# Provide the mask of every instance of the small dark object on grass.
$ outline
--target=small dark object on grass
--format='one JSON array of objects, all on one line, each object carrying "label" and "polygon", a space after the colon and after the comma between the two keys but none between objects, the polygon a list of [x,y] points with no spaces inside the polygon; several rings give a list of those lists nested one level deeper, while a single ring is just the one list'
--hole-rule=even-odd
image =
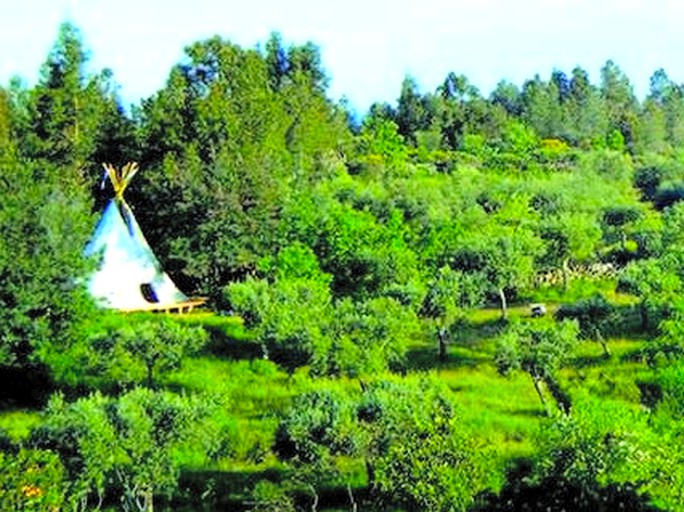
[{"label": "small dark object on grass", "polygon": [[547,311],[545,304],[532,304],[530,305],[530,309],[532,317],[540,317],[545,315]]}]

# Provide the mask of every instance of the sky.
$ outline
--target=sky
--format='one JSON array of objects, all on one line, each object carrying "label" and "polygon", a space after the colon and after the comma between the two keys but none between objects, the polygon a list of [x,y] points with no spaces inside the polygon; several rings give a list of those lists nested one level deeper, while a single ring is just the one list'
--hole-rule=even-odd
[{"label": "sky", "polygon": [[80,29],[85,48],[90,52],[90,72],[111,68],[124,106],[137,102],[163,88],[172,66],[182,60],[184,46],[217,35],[248,49],[263,45],[273,31],[279,32],[286,44],[301,44],[311,41],[320,47],[323,65],[330,80],[329,96],[336,101],[344,97],[358,113],[364,113],[374,101],[396,103],[403,79],[410,74],[423,92],[433,92],[449,73],[463,74],[487,96],[502,78],[519,86],[537,74],[546,80],[555,68],[569,73],[578,65],[588,71],[592,82],[598,83],[600,67],[609,59],[614,60],[630,79],[639,98],[647,94],[650,75],[662,67],[675,82],[684,83],[684,1],[671,0],[347,0],[333,2],[321,0],[5,0],[0,21],[0,85],[7,85],[12,76],[20,76],[29,87],[34,84],[63,21],[70,21]]}]

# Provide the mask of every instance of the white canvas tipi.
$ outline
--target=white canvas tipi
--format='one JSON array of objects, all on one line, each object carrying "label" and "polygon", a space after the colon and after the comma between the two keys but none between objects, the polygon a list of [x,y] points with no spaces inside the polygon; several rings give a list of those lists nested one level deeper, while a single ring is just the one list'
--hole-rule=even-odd
[{"label": "white canvas tipi", "polygon": [[115,196],[107,205],[91,239],[84,250],[86,256],[100,257],[98,268],[89,279],[88,286],[91,295],[104,307],[127,311],[172,309],[188,302],[188,298],[178,289],[170,278],[164,271],[145,238],[129,207],[123,199],[123,192],[138,169],[137,163],[129,163],[119,171],[110,165],[104,166],[114,187]]}]

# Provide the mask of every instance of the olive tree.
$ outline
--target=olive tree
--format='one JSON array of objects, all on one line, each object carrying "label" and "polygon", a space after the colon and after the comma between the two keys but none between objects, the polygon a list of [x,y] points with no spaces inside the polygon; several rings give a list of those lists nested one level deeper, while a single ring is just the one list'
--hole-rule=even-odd
[{"label": "olive tree", "polygon": [[[89,384],[123,387],[140,384],[153,387],[160,373],[180,368],[184,358],[198,351],[208,341],[208,334],[200,327],[189,326],[174,318],[149,314],[125,314],[101,312],[93,316],[89,321],[82,324],[80,334],[85,340],[73,348],[65,359],[77,365],[77,369],[69,368],[60,368],[60,376],[75,383],[82,382]],[[69,376],[67,372],[76,373]]]},{"label": "olive tree", "polygon": [[478,448],[459,423],[458,409],[452,400],[448,388],[431,375],[421,375],[414,378],[382,380],[368,384],[357,408],[357,416],[360,426],[368,433],[367,443],[364,447],[372,499],[377,508],[396,506],[411,510],[463,511],[473,504],[473,497],[485,487],[488,466],[486,450]]},{"label": "olive tree", "polygon": [[547,402],[542,389],[544,383],[554,397],[558,406],[563,412],[568,413],[571,405],[568,397],[561,389],[557,381],[556,374],[558,370],[567,359],[577,344],[578,327],[575,321],[564,321],[559,323],[523,322],[512,324],[500,339],[495,359],[498,371],[504,376],[516,370],[521,370],[529,374],[532,380],[536,391],[544,408],[548,411]]},{"label": "olive tree", "polygon": [[466,308],[472,307],[481,302],[483,294],[483,290],[474,276],[454,270],[447,266],[443,266],[437,271],[435,277],[428,282],[428,290],[422,305],[421,313],[433,321],[438,343],[438,353],[440,361],[446,361],[447,347],[453,332],[465,319]]},{"label": "olive tree", "polygon": [[410,510],[466,510],[473,502],[473,496],[485,486],[486,456],[479,458],[473,442],[459,426],[457,410],[445,385],[429,374],[412,378],[391,378],[361,383],[361,394],[325,389],[313,391],[298,397],[279,425],[274,450],[280,459],[295,465],[299,476],[314,495],[314,506],[318,503],[316,489],[335,478],[335,482],[346,481],[352,507],[358,506],[349,483],[350,476],[340,472],[339,460],[351,456],[363,458],[366,464],[369,503],[363,504],[374,509],[400,507]]},{"label": "olive tree", "polygon": [[44,423],[32,432],[28,442],[31,447],[57,452],[68,475],[66,490],[69,507],[78,510],[100,509],[105,494],[118,490],[124,510],[152,511],[154,496],[163,493],[170,494],[177,486],[179,467],[173,451],[187,440],[196,428],[206,409],[196,401],[180,397],[167,392],[156,392],[143,388],[138,388],[115,399],[96,394],[69,404],[58,394],[48,404]]},{"label": "olive tree", "polygon": [[583,299],[571,304],[566,304],[560,307],[555,315],[558,320],[574,319],[578,321],[580,335],[587,339],[591,339],[601,344],[605,357],[610,357],[610,352],[606,337],[608,334],[616,315],[614,307],[601,295],[598,294],[587,299]]}]

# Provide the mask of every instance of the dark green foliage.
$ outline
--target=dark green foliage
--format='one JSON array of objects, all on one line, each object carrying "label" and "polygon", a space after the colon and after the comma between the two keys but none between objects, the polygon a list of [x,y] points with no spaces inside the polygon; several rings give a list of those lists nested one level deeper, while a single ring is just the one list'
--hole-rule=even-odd
[{"label": "dark green foliage", "polygon": [[663,210],[674,205],[683,199],[684,199],[684,185],[678,184],[660,188],[654,196],[654,204],[658,210]]},{"label": "dark green foliage", "polygon": [[463,248],[454,255],[452,266],[456,269],[468,274],[480,275],[479,282],[481,286],[486,286],[485,291],[500,298],[502,318],[507,318],[507,303],[506,292],[519,290],[528,285],[535,271],[534,264],[535,256],[540,253],[541,243],[534,233],[523,229],[519,229],[503,224],[494,223],[489,229],[466,238]]},{"label": "dark green foliage", "polygon": [[401,506],[409,510],[465,510],[472,502],[472,497],[486,480],[487,454],[480,452],[479,458],[473,442],[459,427],[456,408],[440,383],[428,377],[417,383],[392,381],[371,383],[365,391],[358,410],[358,419],[371,434],[370,442],[366,449],[370,469],[369,482],[373,487],[375,504],[380,507]]},{"label": "dark green foliage", "polygon": [[319,279],[287,278],[278,280],[271,285],[265,280],[248,279],[244,282],[231,284],[227,290],[227,298],[236,313],[245,318],[245,326],[252,331],[257,342],[261,344],[264,357],[272,359],[291,371],[300,366],[311,365],[316,372],[325,373],[328,355],[333,341],[324,333],[330,321],[331,309],[331,299],[326,275],[321,273]]},{"label": "dark green foliage", "polygon": [[665,368],[656,375],[654,380],[653,385],[657,386],[659,399],[654,405],[667,412],[667,414],[673,418],[681,421],[684,417],[684,403],[682,394],[683,390],[682,384],[684,381],[684,373],[681,361],[677,361],[676,363]]},{"label": "dark green foliage", "polygon": [[83,189],[61,177],[57,168],[19,161],[9,155],[0,159],[0,273],[2,284],[0,295],[0,364],[23,367],[32,362],[49,362],[51,357],[73,343],[73,327],[83,313],[90,309],[90,302],[78,283],[86,274],[88,267],[81,254],[91,227],[87,198]]},{"label": "dark green foliage", "polygon": [[248,51],[217,37],[188,47],[186,62],[173,70],[166,87],[144,104],[141,114],[144,164],[151,166],[143,196],[155,209],[141,212],[143,223],[155,239],[163,240],[159,250],[187,279],[192,288],[217,297],[220,289],[233,279],[242,277],[255,270],[259,260],[278,247],[278,224],[294,186],[302,186],[330,175],[338,161],[337,152],[348,143],[349,135],[343,116],[323,95],[325,85],[317,50],[312,44],[286,49],[275,36],[268,45],[266,58],[254,51]]},{"label": "dark green foliage", "polygon": [[430,318],[442,318],[447,323],[451,323],[459,317],[464,309],[474,307],[480,304],[482,300],[482,287],[473,278],[472,274],[456,271],[448,267],[441,267],[436,275],[428,284],[428,290],[421,308],[421,314]]},{"label": "dark green foliage", "polygon": [[[339,478],[341,474],[336,462],[338,457],[357,456],[361,448],[363,437],[354,424],[353,402],[344,394],[323,389],[307,393],[296,397],[291,409],[286,413],[279,423],[272,449],[279,459],[286,462],[293,467],[294,472],[288,481],[281,484],[281,492],[274,497],[280,506],[291,506],[293,491],[304,488],[307,494],[312,496],[314,509],[319,499],[319,493],[327,482]],[[259,495],[264,491],[257,486],[257,502],[264,502]]]},{"label": "dark green foliage", "polygon": [[397,371],[405,369],[407,352],[410,345],[421,339],[423,329],[414,311],[391,298],[379,298],[355,303],[347,299],[336,304],[333,322],[330,333],[333,339],[328,371],[333,374],[339,374],[351,376],[379,374],[389,369]]},{"label": "dark green foliage", "polygon": [[353,436],[353,409],[351,403],[329,391],[316,391],[297,397],[292,406],[292,413],[285,421],[281,422],[275,435],[274,453],[282,460],[290,461],[294,460],[303,464],[330,464],[329,457],[337,455],[350,455],[359,449]]},{"label": "dark green foliage", "polygon": [[592,399],[582,396],[570,415],[544,421],[538,440],[540,451],[531,464],[520,460],[509,473],[507,484],[496,498],[490,497],[480,510],[583,510],[614,510],[655,511],[661,509],[649,504],[648,490],[643,487],[656,483],[651,478],[658,478],[659,455],[651,450],[651,437],[645,416],[637,409],[621,403]]},{"label": "dark green foliage", "polygon": [[560,417],[553,422],[546,423],[541,434],[541,450],[537,468],[538,474],[550,482],[564,483],[575,490],[578,505],[585,508],[602,496],[617,501],[624,500],[628,506],[640,510],[647,505],[637,494],[638,487],[647,481],[649,470],[649,454],[644,453],[649,441],[645,419],[638,411],[617,403],[601,403],[583,398],[570,417]]},{"label": "dark green foliage", "polygon": [[645,167],[637,169],[635,172],[634,181],[635,186],[640,189],[643,199],[650,201],[653,201],[660,186],[663,176],[662,170],[656,167]]},{"label": "dark green foliage", "polygon": [[314,247],[321,260],[322,268],[333,276],[331,287],[334,294],[339,297],[350,296],[362,298],[377,294],[385,282],[390,281],[392,269],[390,255],[378,250],[386,233],[378,224],[372,215],[367,212],[359,212],[345,205],[332,204],[329,214],[320,228],[322,231]]},{"label": "dark green foliage", "polygon": [[356,139],[356,150],[359,159],[349,169],[351,173],[377,178],[387,173],[400,174],[405,170],[408,153],[408,148],[405,144],[405,138],[399,132],[399,127],[393,120],[377,116],[369,115],[365,120],[360,132]]},{"label": "dark green foliage", "polygon": [[627,510],[633,512],[655,512],[663,510],[650,504],[648,495],[640,494],[634,484],[610,484],[606,486],[594,485],[589,489],[557,476],[546,477],[534,483],[530,483],[530,469],[524,461],[509,471],[507,485],[495,496],[481,496],[481,504],[472,509],[477,512],[493,511],[498,512],[510,512],[522,510],[537,511],[563,511],[571,509],[578,512],[611,512],[615,510]]},{"label": "dark green foliage", "polygon": [[611,137],[619,135],[626,147],[632,147],[638,127],[638,121],[636,109],[637,103],[633,90],[628,78],[612,60],[608,60],[601,70],[601,95],[606,105],[606,113],[609,123],[610,134],[608,138],[609,148],[611,144]]},{"label": "dark green foliage", "polygon": [[[257,54],[244,52],[220,40],[212,40],[189,49],[194,60],[192,64],[173,72],[167,87],[145,105],[145,152],[151,169],[142,175],[148,181],[143,191],[145,201],[155,208],[140,211],[139,218],[152,239],[163,241],[159,248],[162,256],[172,257],[178,270],[185,274],[192,288],[214,295],[232,277],[254,269],[258,260],[272,239],[278,209],[285,196],[284,181],[287,158],[283,138],[285,129],[281,105],[263,88],[267,71]],[[208,76],[203,70],[209,66],[218,67]],[[233,66],[240,66],[240,73],[229,73]]]},{"label": "dark green foliage", "polygon": [[[682,355],[681,346],[670,344],[669,348],[678,348],[679,352],[673,356],[674,361],[668,365],[665,351],[661,350],[656,361],[660,369],[650,377],[650,382],[644,383],[649,385],[653,400],[648,404],[650,408],[652,417],[651,422],[656,440],[653,444],[654,454],[661,454],[661,457],[653,457],[649,465],[652,469],[656,482],[661,482],[662,489],[658,497],[660,502],[671,509],[676,509],[681,505],[684,494],[684,475],[681,464],[684,455],[677,440],[680,436],[684,418],[684,408],[682,404],[682,384],[684,380],[684,375],[681,359]],[[658,489],[658,483],[654,483],[654,489]],[[660,349],[665,349],[668,345],[663,345]]]},{"label": "dark green foliage", "polygon": [[53,165],[64,168],[61,172],[75,175],[79,173],[86,181],[87,186],[95,190],[102,175],[101,165],[104,161],[119,164],[135,157],[134,130],[132,123],[126,119],[115,93],[111,72],[106,70],[96,75],[87,74],[87,52],[83,46],[78,28],[66,22],[60,28],[58,38],[42,69],[39,84],[25,95],[19,95],[16,99],[16,119],[14,125],[18,150],[23,156],[40,161],[42,165]]},{"label": "dark green foliage", "polygon": [[653,328],[655,324],[651,317],[661,318],[668,315],[672,305],[679,295],[682,287],[680,272],[682,253],[675,247],[670,248],[668,254],[659,259],[651,258],[630,263],[622,274],[618,284],[619,289],[626,291],[635,295],[640,299],[639,307],[641,319],[641,330],[648,331]]},{"label": "dark green foliage", "polygon": [[659,325],[659,335],[649,346],[644,349],[645,358],[649,365],[655,368],[662,367],[666,367],[675,362],[679,361],[684,355],[684,346],[682,342],[682,334],[683,330],[682,317],[682,303],[678,301],[670,306],[667,316]]},{"label": "dark green foliage", "polygon": [[417,132],[428,128],[432,117],[427,99],[420,94],[417,84],[413,78],[408,76],[403,79],[396,115],[396,120],[399,133],[409,141],[415,144]]},{"label": "dark green foliage", "polygon": [[15,365],[6,365],[0,366],[0,404],[5,406],[26,407],[39,407],[44,406],[55,387],[55,381],[53,373],[57,364],[54,358],[50,357],[50,366],[42,362],[31,362],[19,366]]},{"label": "dark green foliage", "polygon": [[438,351],[440,360],[446,360],[447,345],[451,342],[457,331],[465,320],[465,310],[480,304],[482,300],[484,291],[481,284],[477,282],[477,277],[470,274],[455,271],[448,267],[442,267],[434,278],[428,283],[428,290],[421,308],[421,314],[434,322],[433,331],[438,343]]},{"label": "dark green foliage", "polygon": [[349,300],[333,302],[330,287],[330,276],[320,271],[317,260],[309,249],[296,244],[281,251],[276,260],[267,264],[275,277],[274,282],[252,279],[230,285],[226,291],[227,301],[245,320],[245,326],[253,331],[256,341],[261,344],[264,357],[272,359],[290,371],[302,366],[308,366],[317,374],[355,375],[373,373],[392,368],[402,368],[408,344],[420,335],[421,327],[413,310],[390,298],[379,298],[356,302]]},{"label": "dark green foliage", "polygon": [[492,104],[500,106],[508,115],[515,116],[519,116],[522,110],[519,88],[510,82],[502,81],[497,84],[497,85],[490,97]]},{"label": "dark green foliage", "polygon": [[639,210],[635,208],[613,208],[606,211],[603,217],[603,221],[607,226],[614,227],[621,227],[631,222],[638,220],[640,216]]},{"label": "dark green foliage", "polygon": [[634,247],[634,242],[629,237],[634,233],[637,222],[643,218],[644,213],[640,208],[633,206],[626,207],[621,206],[619,207],[611,207],[605,210],[601,219],[604,239],[610,248],[609,258],[619,265],[623,265],[628,261],[635,257],[635,250],[639,247]]}]

